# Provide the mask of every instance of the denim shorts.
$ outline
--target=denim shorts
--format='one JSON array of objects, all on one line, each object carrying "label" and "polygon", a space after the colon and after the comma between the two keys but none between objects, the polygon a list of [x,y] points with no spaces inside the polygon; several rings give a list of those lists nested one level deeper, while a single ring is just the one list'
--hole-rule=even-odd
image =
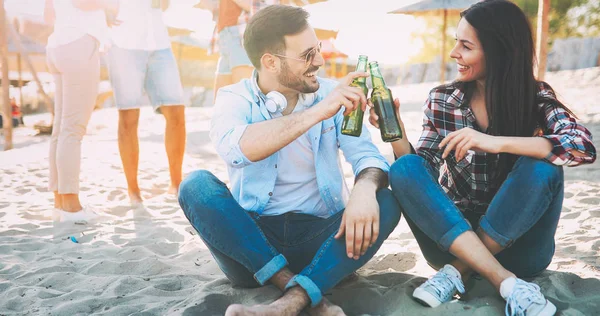
[{"label": "denim shorts", "polygon": [[117,108],[121,110],[139,108],[150,103],[156,111],[160,106],[183,105],[183,92],[178,67],[174,55],[170,48],[152,51],[124,49],[113,45],[108,54],[108,63],[111,82]]},{"label": "denim shorts", "polygon": [[240,66],[253,66],[247,55],[242,43],[242,39],[240,33],[238,25],[227,27],[220,31],[218,35],[218,41],[220,57],[218,61],[217,70],[216,74],[231,74],[233,68]]}]

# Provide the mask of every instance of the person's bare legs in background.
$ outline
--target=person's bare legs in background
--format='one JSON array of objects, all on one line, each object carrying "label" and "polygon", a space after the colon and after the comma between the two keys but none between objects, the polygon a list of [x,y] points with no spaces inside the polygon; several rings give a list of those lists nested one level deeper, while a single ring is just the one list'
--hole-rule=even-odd
[{"label": "person's bare legs in background", "polygon": [[165,148],[167,153],[169,164],[170,178],[171,182],[168,191],[168,193],[177,195],[182,178],[182,166],[186,142],[185,108],[182,104],[175,106],[165,106],[161,107],[161,111],[166,120],[165,135]]},{"label": "person's bare legs in background", "polygon": [[253,68],[252,66],[248,66],[244,65],[245,66],[238,66],[232,69],[231,74],[218,74],[215,76],[214,87],[213,98],[216,98],[216,94],[219,89],[225,86],[233,84],[238,82],[246,78],[250,78],[252,74]]},{"label": "person's bare legs in background", "polygon": [[[119,150],[127,183],[129,197],[133,206],[143,202],[137,178],[139,162],[139,147],[138,130],[140,109],[119,110],[119,121],[118,136]],[[165,136],[165,147],[169,163],[170,179],[170,185],[168,191],[171,194],[177,194],[179,185],[182,180],[182,166],[186,140],[185,115],[185,108],[182,104],[175,106],[161,106],[161,112],[166,119]]]},{"label": "person's bare legs in background", "polygon": [[216,74],[215,76],[214,85],[213,96],[213,100],[217,99],[216,98],[217,93],[219,89],[225,86],[230,85],[233,83],[232,78],[232,74]]},{"label": "person's bare legs in background", "polygon": [[236,83],[246,78],[250,78],[252,74],[252,72],[254,68],[252,66],[244,65],[243,66],[239,66],[232,68],[232,72],[231,77],[232,83]]},{"label": "person's bare legs in background", "polygon": [[138,130],[140,110],[138,109],[130,109],[126,110],[119,110],[118,139],[119,151],[128,187],[128,194],[132,205],[137,205],[142,203],[142,199],[137,177],[139,161],[139,147]]}]

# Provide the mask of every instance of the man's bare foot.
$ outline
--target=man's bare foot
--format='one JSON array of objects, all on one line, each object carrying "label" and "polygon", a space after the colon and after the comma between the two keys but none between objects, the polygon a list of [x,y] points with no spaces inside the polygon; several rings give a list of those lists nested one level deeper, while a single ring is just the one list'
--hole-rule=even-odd
[{"label": "man's bare foot", "polygon": [[281,298],[269,305],[258,305],[250,307],[242,305],[236,304],[229,306],[225,314],[227,316],[247,315],[276,316],[294,316],[299,314],[310,302],[308,296],[301,287],[296,286],[287,291]]},{"label": "man's bare foot", "polygon": [[297,315],[295,314],[285,313],[285,308],[279,307],[272,305],[261,305],[251,306],[251,307],[238,304],[234,304],[229,306],[226,311],[225,316],[250,316],[254,315],[259,316],[274,316]]},{"label": "man's bare foot", "polygon": [[341,307],[335,305],[326,299],[325,298],[316,306],[311,308],[307,308],[307,312],[311,315],[316,316],[346,316]]},{"label": "man's bare foot", "polygon": [[129,191],[129,195],[130,201],[131,206],[136,207],[137,207],[143,204],[143,199],[142,199],[140,191],[135,192]]}]

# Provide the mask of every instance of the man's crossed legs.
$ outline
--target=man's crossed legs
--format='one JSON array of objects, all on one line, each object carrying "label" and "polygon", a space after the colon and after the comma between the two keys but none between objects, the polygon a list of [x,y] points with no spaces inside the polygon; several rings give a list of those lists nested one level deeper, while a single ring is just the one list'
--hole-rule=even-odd
[{"label": "man's crossed legs", "polygon": [[210,250],[219,266],[234,286],[247,287],[256,287],[264,285],[269,281],[284,292],[283,297],[267,306],[246,307],[239,305],[230,306],[226,315],[250,314],[271,315],[296,315],[308,306],[307,313],[323,315],[343,314],[340,308],[333,305],[323,298],[323,294],[331,289],[341,280],[355,271],[371,259],[400,221],[400,209],[390,190],[382,189],[376,193],[380,208],[380,234],[375,244],[362,256],[357,260],[347,258],[345,240],[333,238],[339,229],[343,212],[338,213],[326,219],[304,214],[289,213],[277,216],[260,216],[253,212],[248,212],[241,207],[233,197],[226,185],[208,171],[201,170],[193,173],[184,180],[180,187],[179,202],[187,218]]}]

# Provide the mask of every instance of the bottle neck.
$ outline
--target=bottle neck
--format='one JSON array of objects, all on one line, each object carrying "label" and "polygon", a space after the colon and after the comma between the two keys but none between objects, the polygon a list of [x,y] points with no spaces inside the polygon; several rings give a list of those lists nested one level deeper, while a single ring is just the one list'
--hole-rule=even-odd
[{"label": "bottle neck", "polygon": [[[366,72],[367,70],[367,60],[360,57],[355,71],[358,72]],[[366,78],[364,77],[360,77],[353,80],[358,83],[366,84]]]},{"label": "bottle neck", "polygon": [[377,87],[385,87],[385,82],[381,73],[377,65],[373,67],[370,67],[372,83],[374,88]]}]

